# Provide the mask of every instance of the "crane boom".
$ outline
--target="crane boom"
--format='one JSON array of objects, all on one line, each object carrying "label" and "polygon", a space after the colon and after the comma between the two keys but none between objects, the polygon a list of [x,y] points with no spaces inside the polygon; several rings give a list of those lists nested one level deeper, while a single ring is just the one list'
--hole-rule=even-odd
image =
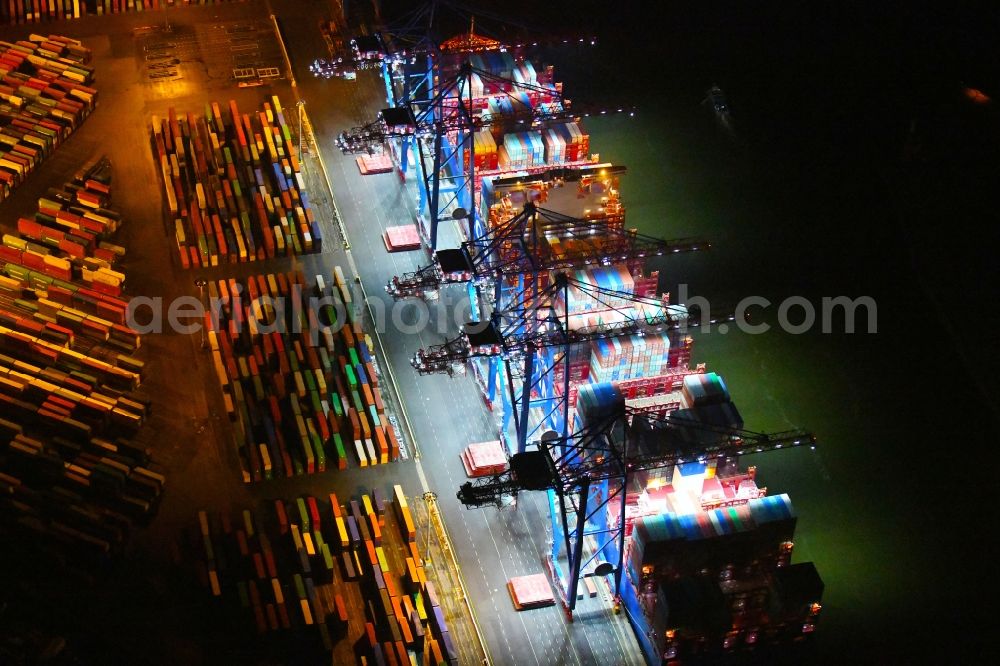
[{"label": "crane boom", "polygon": [[[414,136],[429,138],[440,132],[473,131],[490,128],[500,124],[519,131],[526,131],[544,123],[562,120],[575,120],[593,114],[607,115],[609,108],[575,105],[556,88],[511,79],[494,74],[465,62],[458,68],[458,72],[440,85],[436,94],[430,100],[411,100],[406,104],[382,110],[374,121],[344,131],[338,136],[337,144],[345,154],[370,153],[390,139]],[[481,103],[472,94],[472,76],[502,92],[492,93],[493,97],[507,95],[512,105],[501,111],[491,111],[488,107],[480,108]],[[525,93],[538,100],[528,105],[514,93]],[[634,109],[622,108],[609,109],[618,113],[634,113]]]},{"label": "crane boom", "polygon": [[[555,89],[505,78],[475,67],[466,61],[459,69],[458,73],[443,83],[432,99],[424,101],[414,100],[405,105],[382,110],[376,120],[341,133],[336,140],[342,151],[349,154],[367,152],[391,139],[411,136],[430,137],[438,132],[473,131],[491,127],[499,123],[518,126],[523,130],[542,122],[577,118],[580,114],[570,110],[571,102]],[[474,101],[471,93],[473,76],[499,87],[531,94],[538,98],[538,104],[526,105],[508,92],[512,103],[516,101],[517,105],[504,112],[492,112],[488,109],[472,109]]]},{"label": "crane boom", "polygon": [[[538,449],[512,455],[510,468],[503,473],[470,481],[460,487],[457,497],[469,509],[491,504],[501,506],[505,496],[515,496],[522,490],[557,489],[564,493],[575,492],[586,483],[623,478],[627,475],[692,462],[701,462],[767,452],[807,445],[815,449],[816,439],[812,433],[798,429],[767,434],[713,426],[701,422],[667,416],[655,417],[640,417],[643,424],[659,431],[658,438],[663,450],[655,453],[628,453],[641,450],[636,441],[638,424],[634,418],[631,424],[627,412],[610,416],[592,426],[586,426],[566,439],[554,438],[540,441]],[[693,449],[677,449],[671,436],[684,427],[712,435]]]},{"label": "crane boom", "polygon": [[[552,284],[536,296],[529,296],[505,310],[494,312],[489,321],[465,324],[462,334],[441,345],[419,350],[410,362],[419,373],[450,372],[472,358],[498,356],[511,357],[531,353],[545,347],[572,345],[603,339],[639,334],[670,332],[688,326],[700,326],[704,318],[696,311],[668,305],[657,299],[638,297],[633,294],[594,286],[569,277],[563,273],[557,273]],[[597,323],[586,323],[565,312],[565,291],[570,285],[599,304],[608,304],[614,300],[629,302],[629,307],[608,306],[603,319]],[[709,319],[708,324],[714,324],[722,319]]]},{"label": "crane boom", "polygon": [[[610,225],[606,216],[579,219],[540,207],[528,201],[522,211],[503,224],[470,241],[463,242],[460,248],[436,251],[434,262],[416,271],[392,278],[386,286],[386,292],[397,298],[422,297],[446,284],[473,282],[484,283],[504,275],[533,275],[547,271],[584,268],[590,266],[629,262],[650,257],[697,251],[709,248],[710,244],[702,238],[687,238],[665,240]],[[556,250],[549,243],[548,238],[575,241],[568,250]]]}]

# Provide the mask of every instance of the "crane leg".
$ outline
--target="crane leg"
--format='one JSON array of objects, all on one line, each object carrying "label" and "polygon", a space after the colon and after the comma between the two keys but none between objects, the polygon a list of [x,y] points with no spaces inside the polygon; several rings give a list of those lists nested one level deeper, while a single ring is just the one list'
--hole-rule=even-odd
[{"label": "crane leg", "polygon": [[570,577],[568,583],[567,602],[570,613],[575,609],[577,598],[577,591],[579,583],[587,511],[590,482],[586,477],[581,481],[579,494],[580,500],[577,508],[576,539],[574,544],[570,562]]}]

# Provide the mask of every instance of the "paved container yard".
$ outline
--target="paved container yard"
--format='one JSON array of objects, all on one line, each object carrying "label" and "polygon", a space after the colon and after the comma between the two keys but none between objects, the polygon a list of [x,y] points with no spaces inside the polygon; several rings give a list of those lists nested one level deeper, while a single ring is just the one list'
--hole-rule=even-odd
[{"label": "paved container yard", "polygon": [[[286,40],[298,86],[293,89],[276,51],[266,4],[251,3],[86,19],[55,24],[50,31],[82,39],[94,54],[100,105],[88,121],[4,203],[4,228],[31,211],[43,190],[64,180],[90,158],[105,154],[113,164],[113,204],[127,220],[117,240],[129,250],[122,264],[129,294],[170,299],[199,294],[194,281],[299,268],[309,280],[316,273],[329,277],[335,265],[357,270],[369,296],[391,306],[382,288],[388,279],[427,262],[425,253],[386,254],[380,235],[384,227],[412,222],[415,190],[391,174],[361,178],[352,159],[339,154],[332,139],[344,128],[369,120],[384,104],[382,84],[374,72],[362,72],[355,82],[314,80],[308,75],[307,64],[326,49],[318,28],[325,8],[316,3],[275,2],[274,10],[286,32],[293,26],[294,39]],[[462,664],[482,660],[467,608],[471,602],[494,664],[640,663],[625,616],[611,616],[607,590],[580,605],[575,624],[568,624],[559,606],[517,614],[504,587],[509,577],[542,572],[548,519],[543,496],[522,495],[515,510],[465,511],[454,495],[465,478],[458,454],[467,443],[495,438],[495,426],[471,378],[418,377],[408,363],[415,350],[456,335],[454,324],[439,330],[433,318],[430,330],[410,335],[380,330],[383,349],[376,349],[384,376],[391,371],[404,407],[399,410],[392,390],[386,396],[404,426],[399,430],[412,459],[378,467],[290,478],[248,486],[242,483],[219,388],[199,335],[157,334],[146,336],[141,352],[149,376],[140,391],[155,402],[152,417],[138,437],[168,473],[167,492],[155,522],[135,539],[130,557],[110,576],[81,577],[78,587],[36,570],[10,592],[25,609],[54,603],[59,609],[45,621],[89,654],[115,651],[127,661],[162,663],[218,663],[219,659],[255,654],[254,642],[213,623],[212,603],[172,561],[173,544],[201,507],[221,512],[279,497],[290,499],[303,494],[349,496],[362,489],[399,483],[414,496],[420,535],[433,553],[431,571],[462,644]],[[245,113],[276,93],[294,132],[296,92],[305,102],[316,140],[305,168],[308,191],[324,230],[322,254],[192,270],[180,268],[149,143],[149,119],[168,110],[200,112],[206,102],[235,100]],[[350,248],[348,257],[316,151],[326,165]],[[448,537],[429,520],[424,491],[435,493]],[[31,30],[16,26],[3,29],[4,38],[17,38]],[[258,87],[237,86],[252,66]],[[278,651],[268,654],[276,662],[294,663]],[[403,322],[412,323],[412,307],[403,313]],[[456,556],[462,573],[449,566]],[[281,67],[277,77],[268,68]]]}]

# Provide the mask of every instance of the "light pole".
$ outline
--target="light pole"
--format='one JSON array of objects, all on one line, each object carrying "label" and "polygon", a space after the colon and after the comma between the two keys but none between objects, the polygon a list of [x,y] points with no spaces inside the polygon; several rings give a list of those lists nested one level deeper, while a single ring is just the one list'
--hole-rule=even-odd
[{"label": "light pole", "polygon": [[305,102],[301,99],[296,102],[298,114],[298,157],[302,170],[305,171],[305,162],[302,151],[303,145],[303,109]]}]

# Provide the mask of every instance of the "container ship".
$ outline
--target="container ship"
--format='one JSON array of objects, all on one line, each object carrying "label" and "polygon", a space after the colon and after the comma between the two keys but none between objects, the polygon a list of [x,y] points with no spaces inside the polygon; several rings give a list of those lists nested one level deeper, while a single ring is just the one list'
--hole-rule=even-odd
[{"label": "container ship", "polygon": [[[707,248],[699,239],[664,240],[647,237],[626,225],[626,166],[599,160],[584,121],[587,110],[569,103],[552,67],[534,61],[527,49],[483,37],[471,30],[428,50],[397,48],[383,35],[378,55],[389,105],[371,124],[343,132],[338,143],[348,153],[388,155],[399,178],[416,189],[415,227],[431,261],[418,271],[394,277],[385,288],[394,298],[436,298],[446,291],[468,297],[471,320],[452,341],[417,352],[412,363],[419,373],[472,374],[496,423],[498,443],[471,445],[461,460],[472,480],[462,486],[458,498],[468,507],[509,505],[505,498],[527,490],[546,491],[550,510],[548,576],[559,595],[518,597],[516,580],[509,585],[516,609],[559,602],[571,620],[578,601],[607,584],[616,611],[626,613],[647,664],[683,664],[810,637],[819,622],[823,582],[811,562],[792,562],[796,516],[790,497],[761,485],[757,467],[741,465],[742,455],[815,441],[804,431],[763,435],[747,430],[721,375],[691,361],[694,339],[688,332],[701,315],[659,292],[660,274],[646,269],[649,258]],[[716,113],[729,118],[724,96],[716,85],[709,94]]]}]

